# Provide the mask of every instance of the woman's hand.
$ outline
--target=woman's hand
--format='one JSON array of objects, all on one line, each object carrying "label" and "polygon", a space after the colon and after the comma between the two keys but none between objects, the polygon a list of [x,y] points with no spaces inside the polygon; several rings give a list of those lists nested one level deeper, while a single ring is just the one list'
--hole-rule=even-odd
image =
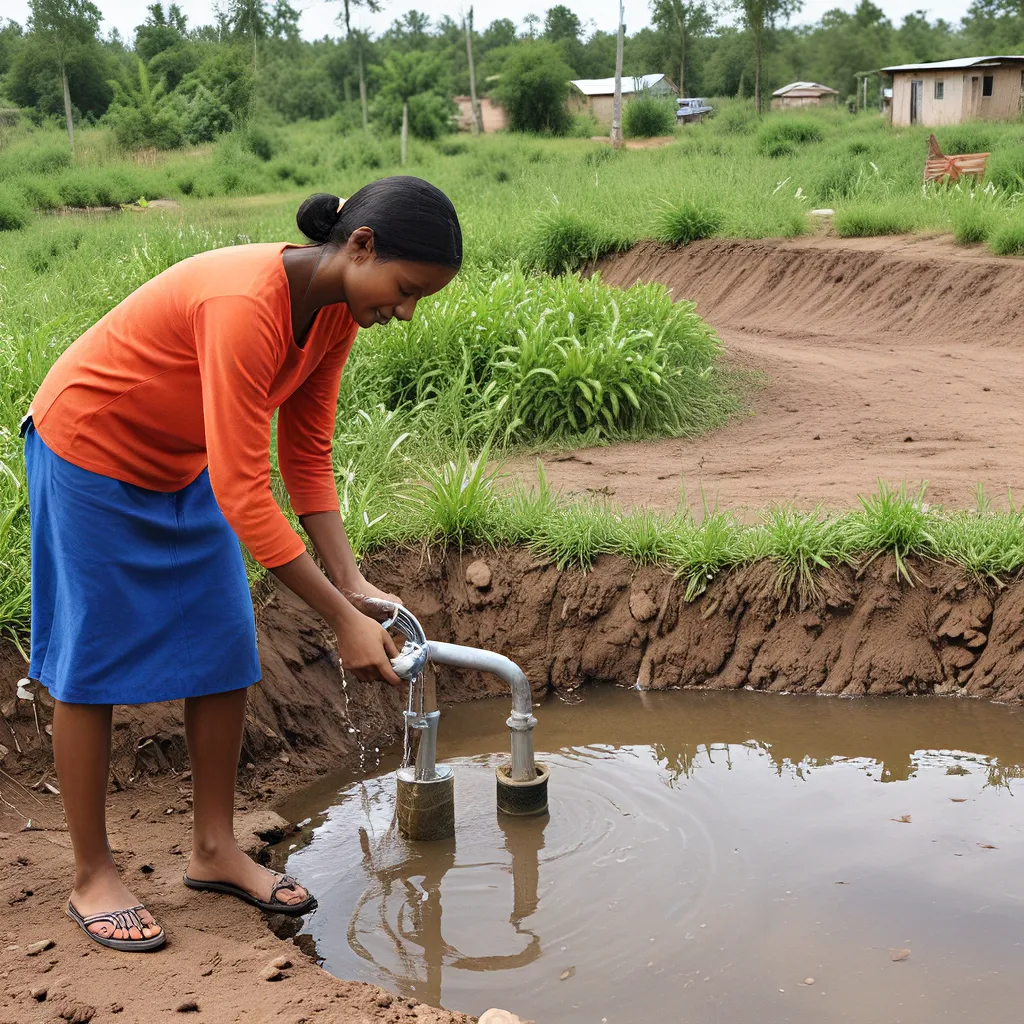
[{"label": "woman's hand", "polygon": [[387,593],[373,586],[360,576],[358,581],[350,587],[345,587],[342,592],[348,601],[357,609],[365,615],[382,622],[391,616],[390,607],[386,608],[376,602],[385,602],[387,606],[403,603],[399,596]]},{"label": "woman's hand", "polygon": [[350,672],[362,682],[383,681],[395,686],[401,685],[402,681],[393,670],[390,659],[397,656],[399,651],[391,637],[378,622],[360,612],[353,605],[348,605],[348,610],[341,619],[333,624],[337,636],[339,657],[343,671]]}]

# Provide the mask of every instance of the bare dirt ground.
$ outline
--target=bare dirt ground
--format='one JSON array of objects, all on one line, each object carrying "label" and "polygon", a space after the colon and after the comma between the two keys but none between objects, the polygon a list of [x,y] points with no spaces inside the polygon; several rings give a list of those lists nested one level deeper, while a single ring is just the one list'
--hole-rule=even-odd
[{"label": "bare dirt ground", "polygon": [[[603,279],[621,287],[645,280],[665,283],[677,299],[692,300],[723,338],[731,365],[766,373],[771,383],[751,396],[746,413],[722,429],[701,437],[587,449],[544,459],[550,482],[567,492],[606,494],[625,506],[675,508],[684,487],[688,504],[699,512],[702,498],[750,516],[771,503],[848,507],[876,489],[879,480],[916,488],[928,482],[927,501],[952,507],[973,507],[979,482],[997,505],[1024,483],[1024,409],[1021,404],[1024,364],[1019,357],[1024,311],[1024,262],[996,258],[981,250],[958,250],[949,238],[841,239],[817,237],[787,241],[706,241],[673,251],[649,242],[600,264]],[[509,471],[534,480],[534,458],[511,461]]]}]

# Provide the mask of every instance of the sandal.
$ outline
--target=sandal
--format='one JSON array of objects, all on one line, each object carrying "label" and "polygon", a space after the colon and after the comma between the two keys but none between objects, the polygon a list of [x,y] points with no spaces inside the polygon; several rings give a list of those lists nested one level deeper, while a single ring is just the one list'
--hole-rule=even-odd
[{"label": "sandal", "polygon": [[185,885],[195,890],[219,893],[234,896],[268,914],[300,915],[309,912],[317,906],[316,898],[308,894],[306,899],[298,903],[288,904],[277,898],[277,894],[283,889],[304,887],[293,877],[288,875],[279,875],[271,891],[269,902],[260,900],[242,888],[231,883],[223,882],[193,880],[186,874],[183,879]]},{"label": "sandal", "polygon": [[131,928],[137,929],[141,934],[144,928],[154,926],[143,924],[138,912],[146,908],[141,904],[118,911],[94,914],[84,918],[69,900],[66,910],[66,915],[75,922],[91,940],[102,946],[120,951],[131,952],[147,952],[157,950],[166,943],[166,934],[162,928],[159,934],[148,938],[130,939],[105,938],[89,930],[89,925],[101,922],[108,922],[113,925],[113,930],[129,932]]}]

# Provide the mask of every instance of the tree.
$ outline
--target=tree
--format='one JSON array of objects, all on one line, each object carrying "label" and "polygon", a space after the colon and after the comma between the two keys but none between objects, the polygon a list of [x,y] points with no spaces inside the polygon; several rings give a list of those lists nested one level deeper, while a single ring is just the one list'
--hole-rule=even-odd
[{"label": "tree", "polygon": [[106,115],[106,120],[112,125],[119,143],[126,148],[138,148],[142,146],[153,146],[159,149],[171,149],[181,146],[184,136],[180,121],[169,105],[163,83],[151,87],[146,65],[137,57],[137,84],[127,80],[110,82],[114,92],[114,99]]},{"label": "tree", "polygon": [[739,15],[744,26],[751,34],[754,44],[755,71],[754,76],[754,88],[755,110],[758,115],[762,112],[762,97],[761,84],[765,39],[767,33],[773,28],[779,19],[786,20],[802,7],[802,0],[733,0],[734,8]]},{"label": "tree", "polygon": [[363,7],[369,13],[378,13],[383,9],[380,0],[341,0],[343,7],[342,17],[346,32],[346,38],[350,46],[354,44],[357,54],[362,121],[364,130],[368,127],[368,108],[364,58],[363,53],[366,36],[364,32],[354,34],[351,25],[351,10]]},{"label": "tree", "polygon": [[516,41],[517,37],[515,24],[509,18],[493,20],[480,36],[480,52],[484,53],[496,48],[513,45]]},{"label": "tree", "polygon": [[405,53],[392,51],[381,65],[370,69],[378,85],[374,106],[375,119],[392,131],[400,130],[404,120],[415,137],[432,140],[447,131],[456,108],[451,98],[448,64],[437,55],[420,50],[415,50]]},{"label": "tree", "polygon": [[544,21],[544,37],[553,42],[564,40],[578,41],[582,31],[582,25],[578,16],[570,9],[563,5],[557,5],[547,10]]},{"label": "tree", "polygon": [[274,40],[279,42],[296,43],[299,39],[299,28],[300,12],[291,6],[287,0],[275,0],[274,5],[270,13],[268,25],[270,35]]},{"label": "tree", "polygon": [[136,27],[134,50],[138,56],[147,64],[157,55],[183,42],[187,32],[187,19],[177,4],[171,4],[165,14],[162,4],[154,3],[147,7],[147,17],[144,23]]},{"label": "tree", "polygon": [[74,152],[74,131],[68,69],[68,62],[77,50],[97,45],[97,34],[102,17],[98,8],[88,0],[30,0],[29,30],[36,36],[58,72],[62,84],[65,116],[71,151]]},{"label": "tree", "polygon": [[703,0],[652,0],[652,21],[659,31],[665,34],[669,42],[674,64],[679,68],[678,83],[680,95],[686,96],[686,70],[688,53],[695,39],[706,34],[714,26],[714,17]]},{"label": "tree", "polygon": [[495,95],[508,112],[510,127],[515,131],[545,133],[560,135],[567,131],[571,122],[566,103],[572,73],[555,44],[543,40],[521,44],[513,48],[503,67]]},{"label": "tree", "polygon": [[257,62],[257,49],[258,41],[267,37],[270,25],[270,15],[266,6],[266,0],[228,0],[228,17],[234,36],[251,40],[253,53],[252,63],[255,70]]},{"label": "tree", "polygon": [[523,20],[525,32],[525,37],[531,40],[535,39],[537,35],[537,30],[540,23],[540,18],[535,14],[532,13],[525,16]]}]

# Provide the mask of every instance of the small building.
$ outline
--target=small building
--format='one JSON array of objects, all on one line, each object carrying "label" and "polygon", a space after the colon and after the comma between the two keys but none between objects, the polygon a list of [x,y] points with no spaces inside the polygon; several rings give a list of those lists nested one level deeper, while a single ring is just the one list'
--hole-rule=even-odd
[{"label": "small building", "polygon": [[773,92],[771,102],[771,110],[787,109],[817,106],[834,106],[838,96],[838,91],[822,84],[811,82],[793,82]]},{"label": "small building", "polygon": [[[484,133],[487,134],[508,129],[508,116],[504,108],[487,97],[478,97],[479,104]],[[472,131],[472,104],[470,96],[454,96],[453,100],[459,109],[455,119],[459,130],[468,132]]]},{"label": "small building", "polygon": [[[572,88],[568,104],[571,110],[591,113],[600,125],[610,127],[613,114],[615,79],[611,78],[575,80],[571,82]],[[621,80],[621,92],[624,105],[641,93],[657,96],[678,96],[679,88],[664,74],[650,74],[636,77],[623,76]]]},{"label": "small building", "polygon": [[956,124],[971,120],[1010,120],[1019,117],[1024,109],[1024,55],[961,58],[947,61],[891,66],[880,70],[892,76],[891,123],[896,126],[914,125],[937,126]]}]

